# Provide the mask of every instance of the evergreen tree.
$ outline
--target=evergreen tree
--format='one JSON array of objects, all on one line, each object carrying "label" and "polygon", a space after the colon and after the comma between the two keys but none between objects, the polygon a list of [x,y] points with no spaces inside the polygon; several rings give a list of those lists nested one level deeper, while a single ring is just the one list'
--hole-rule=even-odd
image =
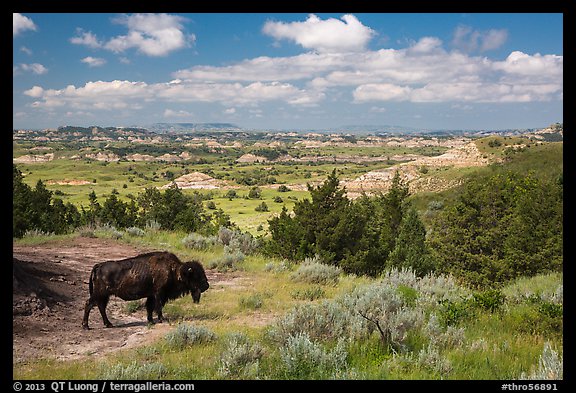
[{"label": "evergreen tree", "polygon": [[426,237],[426,229],[419,218],[416,210],[411,206],[404,215],[399,228],[398,238],[396,238],[395,247],[388,257],[388,267],[405,268],[411,268],[419,276],[423,276],[433,270],[433,266],[432,259],[425,241]]}]

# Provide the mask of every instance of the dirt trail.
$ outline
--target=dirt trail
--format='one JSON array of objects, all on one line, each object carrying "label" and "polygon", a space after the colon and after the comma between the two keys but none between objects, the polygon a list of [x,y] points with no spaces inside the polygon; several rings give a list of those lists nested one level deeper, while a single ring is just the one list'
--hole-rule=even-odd
[{"label": "dirt trail", "polygon": [[[146,310],[139,310],[131,314],[126,311],[126,301],[111,297],[107,310],[108,316],[116,328],[108,329],[104,328],[98,311],[95,307],[90,315],[90,330],[82,330],[81,323],[85,302],[88,296],[88,280],[90,271],[93,265],[104,260],[121,259],[152,250],[118,243],[111,240],[81,237],[62,243],[53,243],[36,246],[13,246],[13,364],[41,358],[55,358],[61,360],[76,359],[95,354],[99,356],[121,349],[142,345],[164,335],[172,327],[167,323],[157,324],[150,328],[146,325]],[[211,285],[226,278],[207,269],[206,274]]]}]

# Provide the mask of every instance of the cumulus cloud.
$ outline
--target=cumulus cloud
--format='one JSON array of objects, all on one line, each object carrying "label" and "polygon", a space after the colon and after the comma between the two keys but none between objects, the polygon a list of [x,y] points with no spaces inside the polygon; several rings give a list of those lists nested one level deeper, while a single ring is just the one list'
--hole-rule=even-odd
[{"label": "cumulus cloud", "polygon": [[266,22],[262,30],[266,34],[271,36],[277,40],[286,39],[293,41],[298,44],[307,49],[314,50],[324,53],[357,52],[363,51],[370,40],[376,34],[373,30],[363,24],[353,15],[344,15],[340,20],[332,18],[322,20],[312,13],[305,22],[278,22],[270,21]]},{"label": "cumulus cloud", "polygon": [[48,72],[48,70],[44,65],[37,63],[28,64],[24,64],[22,63],[17,66],[13,66],[13,75],[21,74],[20,73],[20,71],[34,73],[32,74],[40,75],[44,74]]},{"label": "cumulus cloud", "polygon": [[187,111],[181,110],[176,111],[171,109],[166,109],[163,114],[164,117],[169,118],[190,118],[195,117],[193,113]]},{"label": "cumulus cloud", "polygon": [[102,58],[97,58],[89,56],[82,59],[81,58],[81,62],[86,64],[90,67],[98,67],[103,65],[106,64],[106,60]]},{"label": "cumulus cloud", "polygon": [[81,29],[77,29],[78,35],[74,37],[70,38],[70,42],[77,45],[83,45],[93,49],[97,48],[101,48],[103,45],[101,41],[99,41],[97,37],[91,32],[85,32]]},{"label": "cumulus cloud", "polygon": [[182,23],[186,19],[179,16],[164,14],[134,14],[132,15],[126,15],[116,19],[115,22],[124,25],[128,28],[128,34],[111,38],[103,47],[117,53],[123,52],[128,49],[135,48],[142,53],[151,56],[164,56],[174,51],[188,46],[196,40],[194,35],[185,35]]},{"label": "cumulus cloud", "polygon": [[[262,103],[278,102],[300,107],[317,106],[328,97],[334,101],[344,99],[357,103],[371,103],[372,112],[378,112],[382,102],[447,102],[463,104],[497,102],[527,102],[557,100],[563,98],[563,56],[532,54],[514,51],[504,60],[493,60],[486,56],[472,55],[470,51],[480,52],[498,47],[505,41],[507,33],[503,30],[477,31],[462,25],[454,34],[468,50],[447,50],[440,38],[427,36],[412,42],[404,48],[370,50],[365,47],[373,33],[350,14],[339,19],[322,20],[311,14],[305,22],[267,22],[262,31],[278,39],[291,39],[310,51],[293,56],[277,57],[261,56],[221,66],[196,66],[175,71],[170,81],[150,84],[132,81],[96,81],[77,87],[72,85],[61,89],[44,89],[37,85],[23,94],[36,99],[32,106],[39,108],[49,108],[63,105],[78,110],[89,108],[107,110],[121,108],[140,108],[152,102],[177,103],[201,102],[222,104],[224,114],[234,114],[238,107],[252,108]],[[183,35],[182,18],[168,15],[138,15],[122,16],[117,22],[129,27],[129,34],[117,40],[99,40],[90,33],[78,32],[78,44],[97,45],[110,50],[116,44],[118,52],[132,47],[160,55],[155,46],[171,34],[150,33],[171,31],[175,27]],[[166,108],[163,115],[169,117],[188,116],[185,112]],[[132,32],[144,32],[138,38],[128,39]],[[332,32],[340,40],[332,40],[327,32]],[[146,34],[153,42],[143,44]],[[177,48],[179,40],[175,39],[171,48]],[[348,41],[341,36],[350,36]],[[355,39],[356,45],[350,44]]]},{"label": "cumulus cloud", "polygon": [[483,52],[496,49],[502,46],[506,41],[508,37],[508,33],[506,29],[492,29],[485,31],[474,30],[471,26],[460,25],[455,30],[453,36],[452,45],[461,50],[467,52],[473,52],[478,51]]},{"label": "cumulus cloud", "polygon": [[189,46],[195,42],[195,35],[185,33],[183,23],[187,20],[181,16],[165,14],[134,14],[130,15],[124,15],[113,20],[115,23],[126,26],[128,30],[127,34],[114,37],[107,40],[99,39],[95,34],[78,29],[76,36],[70,39],[70,43],[86,46],[93,49],[105,49],[117,53],[122,53],[130,49],[135,49],[146,55],[156,57],[165,56],[175,51]]},{"label": "cumulus cloud", "polygon": [[36,31],[37,27],[33,21],[29,18],[18,13],[13,13],[13,37],[14,37],[25,31],[29,30]]},{"label": "cumulus cloud", "polygon": [[[252,105],[263,102],[276,101],[282,101],[294,105],[302,105],[307,106],[314,105],[325,97],[323,93],[301,89],[287,83],[274,82],[270,83],[255,82],[250,84],[232,83],[196,83],[176,80],[166,83],[147,84],[143,82],[121,81],[116,80],[108,82],[104,81],[89,82],[80,87],[70,85],[63,89],[44,89],[37,85],[23,93],[38,100],[31,105],[37,108],[47,108],[66,105],[78,109],[96,108],[106,110],[122,108],[141,108],[144,104],[154,101],[181,102],[214,102],[226,105]],[[165,112],[165,114],[176,115],[176,112]]]}]

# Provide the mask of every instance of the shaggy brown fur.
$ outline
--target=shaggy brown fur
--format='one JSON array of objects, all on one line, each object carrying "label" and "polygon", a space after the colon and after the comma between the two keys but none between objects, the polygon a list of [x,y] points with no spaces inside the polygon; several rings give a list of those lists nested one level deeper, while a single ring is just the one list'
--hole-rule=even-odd
[{"label": "shaggy brown fur", "polygon": [[152,252],[117,261],[107,261],[94,265],[90,276],[89,285],[90,297],[86,302],[82,327],[88,329],[89,314],[92,308],[97,305],[101,314],[105,327],[113,327],[106,314],[106,307],[110,296],[114,295],[124,300],[136,300],[146,297],[147,318],[149,322],[153,323],[153,311],[157,313],[159,322],[163,321],[162,308],[167,301],[191,293],[194,302],[198,304],[202,292],[206,291],[209,287],[205,272],[201,264],[196,261],[182,263],[174,254],[167,252]]}]

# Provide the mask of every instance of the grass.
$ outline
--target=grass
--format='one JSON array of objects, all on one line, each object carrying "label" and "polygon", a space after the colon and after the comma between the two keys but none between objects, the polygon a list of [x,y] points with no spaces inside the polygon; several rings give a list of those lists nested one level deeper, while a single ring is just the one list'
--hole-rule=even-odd
[{"label": "grass", "polygon": [[[383,279],[340,274],[333,286],[291,279],[300,266],[255,254],[237,263],[237,270],[227,273],[224,281],[211,283],[210,289],[203,294],[201,304],[193,304],[189,296],[168,303],[163,310],[175,330],[180,322],[215,333],[212,340],[183,346],[171,345],[163,338],[142,347],[117,351],[108,356],[88,359],[92,366],[84,367],[85,362],[45,360],[13,364],[14,379],[97,379],[113,376],[121,378],[184,379],[258,378],[263,379],[292,377],[374,379],[518,379],[522,373],[530,374],[537,366],[546,342],[562,353],[563,335],[558,318],[551,314],[557,309],[541,305],[553,298],[563,281],[562,273],[552,273],[519,279],[502,288],[505,300],[498,310],[476,309],[473,317],[462,321],[458,327],[464,328],[462,345],[431,344],[428,333],[420,327],[410,331],[404,342],[408,350],[393,352],[382,341],[376,330],[361,339],[339,343],[334,339],[307,340],[303,336],[289,347],[270,339],[270,330],[276,321],[292,312],[296,306],[324,304]],[[65,201],[86,205],[89,192],[94,190],[101,202],[115,187],[123,199],[130,193],[136,196],[144,187],[165,185],[168,181],[160,175],[169,169],[178,177],[184,170],[205,172],[212,170],[217,176],[230,176],[246,171],[275,169],[277,182],[289,185],[320,181],[337,165],[341,179],[351,179],[370,170],[388,167],[387,162],[294,164],[276,163],[230,165],[241,152],[233,151],[225,155],[205,153],[206,164],[137,162],[104,163],[58,159],[48,163],[19,164],[27,183],[33,186],[37,180],[84,179],[97,182],[82,186],[47,186],[51,190],[61,190]],[[222,208],[241,229],[257,235],[266,233],[267,220],[284,206],[290,210],[296,200],[308,197],[308,191],[278,192],[277,186],[260,186],[262,199],[244,199],[251,187],[239,185],[236,191],[242,197],[230,200],[224,196],[226,190],[216,191],[212,200],[217,208]],[[205,264],[224,255],[224,246],[217,245],[201,250],[188,248],[181,241],[188,233],[145,230],[142,236],[131,235],[125,231],[117,241],[143,247],[174,252],[184,261],[195,259]],[[519,171],[535,170],[547,177],[556,177],[563,144],[550,143],[531,147],[510,156],[507,167]],[[288,149],[290,154],[348,155],[441,154],[445,149],[371,148],[340,147],[315,149]],[[421,304],[423,297],[416,288],[403,284],[396,289],[411,307],[423,307],[424,322],[442,310],[435,302]],[[458,195],[452,189],[438,193],[419,193],[411,198],[424,220],[432,202],[447,204]],[[490,168],[448,168],[426,174],[450,180],[464,179],[468,174],[498,170]],[[243,335],[251,345],[260,348],[250,359],[244,363],[240,360],[241,352],[233,352],[230,342],[233,335]],[[43,235],[14,240],[14,244],[39,245],[48,242],[70,242],[78,233],[67,235]],[[489,145],[490,137],[477,143],[482,154],[503,156],[506,145],[518,143],[516,139],[503,139],[501,146]],[[319,369],[298,357],[306,351],[325,365],[334,365],[335,374]],[[73,155],[64,145],[54,145],[57,157]],[[27,145],[15,144],[14,155],[29,154]],[[99,229],[94,231],[96,237],[114,238],[111,231]],[[291,353],[307,369],[298,371],[298,364],[287,365]],[[237,368],[227,374],[222,371],[223,359]],[[264,200],[270,212],[258,212],[254,209]],[[531,301],[526,294],[538,294],[543,302]],[[345,364],[330,357],[337,357],[346,352]],[[278,195],[284,200],[281,204],[273,201]]]},{"label": "grass", "polygon": [[[428,347],[426,335],[414,332],[408,339],[412,351],[395,355],[382,346],[377,331],[364,339],[342,343],[343,347],[336,352],[336,342],[319,340],[293,342],[293,349],[280,347],[268,338],[269,329],[276,319],[287,314],[298,304],[313,304],[338,298],[344,294],[379,280],[342,274],[336,285],[321,285],[290,280],[296,267],[280,272],[267,271],[265,265],[276,260],[257,255],[247,257],[240,270],[233,273],[227,282],[216,282],[204,293],[200,304],[193,304],[188,297],[168,303],[163,312],[175,329],[182,323],[194,325],[195,329],[213,333],[211,340],[197,342],[187,345],[172,345],[163,339],[140,348],[119,351],[103,358],[91,360],[95,366],[88,368],[79,366],[79,362],[46,360],[14,365],[13,372],[15,379],[98,379],[114,375],[121,378],[186,379],[223,379],[221,366],[224,353],[229,350],[229,335],[243,334],[262,350],[261,356],[241,370],[243,378],[329,377],[369,379],[516,379],[523,372],[529,374],[538,364],[545,342],[551,342],[554,348],[562,348],[562,336],[545,331],[533,332],[520,328],[526,313],[533,305],[507,299],[499,311],[477,310],[474,317],[463,324],[465,331],[463,345],[451,347]],[[297,366],[284,364],[287,355],[299,350],[311,351],[328,367],[334,360],[330,356],[341,356],[341,350],[347,354],[345,364],[338,363],[337,374],[333,375],[324,370],[295,371]],[[185,259],[194,256],[204,260],[219,252],[221,248],[199,251],[182,248],[179,241],[183,234],[160,232],[130,239],[130,243],[155,240],[155,244],[165,243]],[[504,294],[514,294],[522,288],[541,288],[542,292],[550,291],[563,281],[560,272],[516,280],[503,289]],[[402,296],[418,301],[417,290],[402,284],[398,289]],[[322,288],[322,296],[294,296],[294,294],[317,293],[318,288]],[[429,312],[438,312],[434,307]]]}]

